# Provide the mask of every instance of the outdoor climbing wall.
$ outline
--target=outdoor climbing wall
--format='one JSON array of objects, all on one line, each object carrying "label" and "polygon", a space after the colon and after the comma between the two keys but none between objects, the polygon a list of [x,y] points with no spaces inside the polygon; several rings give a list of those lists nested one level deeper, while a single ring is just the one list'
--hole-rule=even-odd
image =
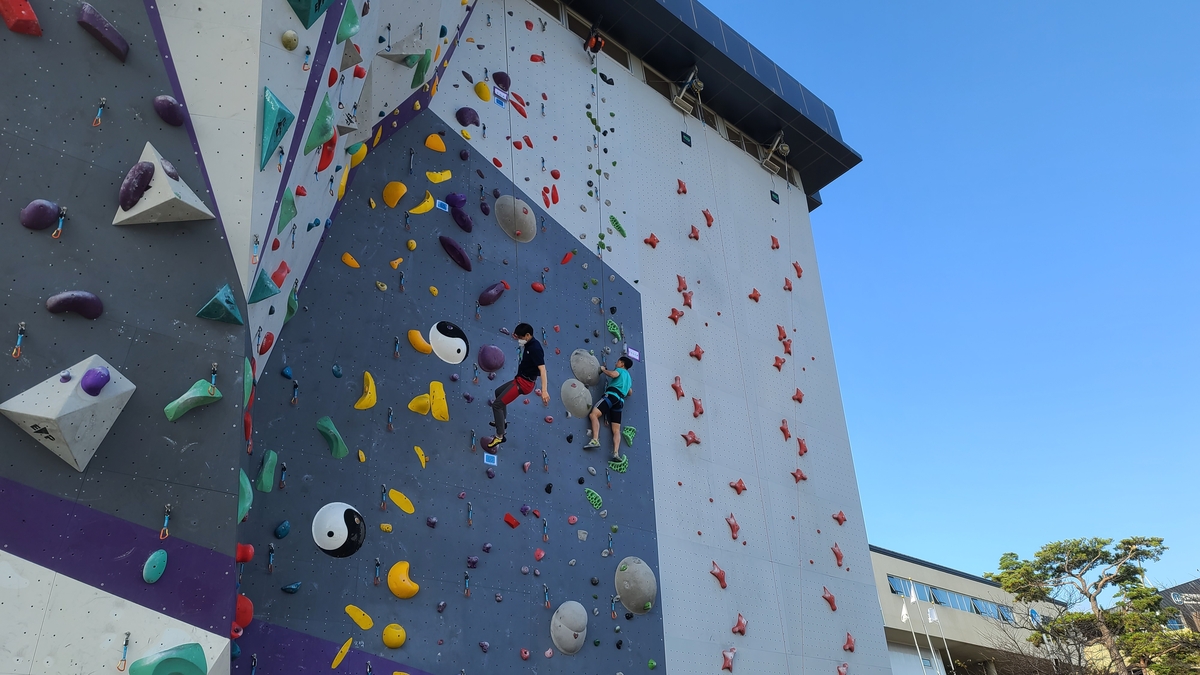
[{"label": "outdoor climbing wall", "polygon": [[[217,219],[113,225],[114,217],[139,212],[160,220],[182,209],[189,191],[207,211],[216,208],[186,130],[172,125],[156,112],[156,96],[176,95],[143,2],[111,2],[98,8],[129,49],[123,60],[78,24],[79,3],[35,4],[41,36],[0,31],[1,89],[0,162],[5,244],[0,250],[4,289],[0,305],[0,326],[8,342],[0,372],[0,406],[11,419],[0,419],[0,594],[0,673],[56,673],[116,667],[126,632],[130,633],[128,662],[191,641],[201,645],[205,669],[220,673],[227,662],[235,589],[232,579],[241,432],[245,328],[195,316],[223,285],[238,283]],[[94,452],[79,471],[45,446],[47,434],[14,422],[35,409],[62,423],[67,444]],[[200,380],[208,384],[215,363],[221,398],[169,422],[163,409]],[[128,213],[120,205],[127,172],[146,157],[154,171],[144,194]],[[168,553],[165,569],[156,584],[143,580],[143,565],[158,548]],[[28,220],[22,212],[37,198],[67,209],[60,232],[56,207]],[[109,382],[96,390],[103,378],[76,366],[95,355],[109,365]],[[65,290],[93,293],[103,307],[91,300],[49,299]],[[166,504],[172,505],[168,536],[160,540]]]},{"label": "outdoor climbing wall", "polygon": [[[238,538],[262,551],[275,546],[273,572],[261,557],[244,569],[241,590],[255,602],[256,620],[239,642],[244,657],[234,662],[235,672],[250,672],[245,654],[257,654],[259,672],[283,672],[332,662],[346,639],[352,641],[341,671],[360,673],[368,660],[377,672],[570,672],[635,672],[654,659],[664,671],[662,614],[654,597],[650,613],[628,619],[619,602],[613,619],[614,573],[625,556],[637,556],[658,572],[644,373],[638,363],[624,423],[637,429],[626,474],[607,468],[610,431],[600,433],[605,449],[585,451],[585,421],[567,416],[558,389],[571,374],[569,355],[576,349],[592,350],[612,366],[625,346],[643,350],[639,292],[586,250],[567,257],[577,239],[536,206],[532,242],[517,244],[496,224],[495,191],[510,196],[517,187],[431,112],[425,112],[367,155],[346,195],[301,295],[301,307],[275,348],[277,359],[257,383],[255,455],[245,462],[246,473],[256,476],[262,454],[273,450],[287,466],[286,481],[277,471],[269,494],[260,494]],[[479,441],[489,431],[491,391],[514,374],[517,344],[504,331],[529,321],[546,352],[552,402],[545,408],[535,392],[511,404],[509,438],[489,466]],[[366,523],[364,544],[350,557],[334,558],[317,548],[309,531],[317,510],[332,501],[351,504]],[[450,321],[464,330],[470,353],[456,366],[412,347],[407,331],[419,330],[423,344],[438,321]],[[555,609],[570,599],[587,609],[586,644],[578,654],[567,656],[552,644],[550,626]],[[428,189],[441,200],[451,193],[468,195],[469,233],[438,207],[417,213]],[[448,422],[411,411],[408,403],[434,390],[438,382],[445,390]],[[389,570],[403,560],[420,589],[413,598],[399,599],[388,589]],[[493,382],[473,365],[484,344],[502,349],[506,363]],[[316,426],[327,415],[345,441],[347,455],[335,459]],[[468,254],[471,272],[454,263],[438,239],[452,237]],[[384,645],[383,629],[392,622],[405,628],[408,640],[397,650]],[[408,192],[393,209],[384,205],[384,186],[393,180],[405,183]],[[502,281],[510,286],[494,304],[476,307],[480,292]],[[374,407],[358,411],[365,371],[372,375]],[[359,628],[344,608],[350,603],[372,618],[370,629]],[[412,514],[382,493],[398,489],[411,504]],[[273,532],[286,519],[291,533],[279,540]],[[603,500],[595,509],[585,497],[590,488]],[[609,319],[624,333],[620,342],[608,332]],[[297,581],[302,585],[294,595],[280,589]],[[428,173],[450,174],[435,184]]]},{"label": "outdoor climbing wall", "polygon": [[[496,160],[532,201],[541,201],[544,186],[553,186],[560,199],[546,210],[591,249],[604,234],[604,260],[641,290],[654,474],[660,560],[667,663],[680,672],[718,672],[727,649],[742,672],[833,672],[845,662],[852,673],[888,672],[887,658],[804,195],[693,118],[683,116],[638,77],[602,54],[591,65],[578,37],[529,1],[479,1],[473,22],[466,34],[487,48],[461,52],[432,107],[452,128],[463,129],[455,115],[467,105],[479,112],[481,127],[467,126],[475,152]],[[486,81],[494,100],[482,101],[474,87],[488,70],[506,72],[525,112],[495,103],[495,78]],[[714,560],[725,572],[728,588],[722,589],[710,572]],[[619,220],[629,237],[611,233],[609,215]],[[733,632],[740,612],[749,622],[744,636]],[[731,537],[730,515],[739,527],[737,540]],[[741,479],[747,489],[739,492],[728,486]],[[691,135],[691,147],[681,142],[681,131]],[[680,377],[680,394],[670,387]]]}]

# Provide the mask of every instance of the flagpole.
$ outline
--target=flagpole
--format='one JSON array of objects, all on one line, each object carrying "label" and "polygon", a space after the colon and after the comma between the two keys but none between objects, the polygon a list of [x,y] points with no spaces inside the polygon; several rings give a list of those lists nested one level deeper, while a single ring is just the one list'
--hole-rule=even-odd
[{"label": "flagpole", "polygon": [[955,665],[949,650],[948,643],[944,635],[944,631],[941,627],[940,620],[939,618],[936,622],[939,628],[939,633],[943,641],[947,654],[947,658],[950,662],[952,675],[957,675]]},{"label": "flagpole", "polygon": [[914,647],[916,648],[918,659],[921,663],[923,675],[928,675],[927,671],[925,667],[923,658],[921,656],[919,648],[919,643],[917,640],[913,623],[908,615],[907,608],[907,598],[902,598],[902,622],[908,623],[914,640]]},{"label": "flagpole", "polygon": [[[931,639],[924,618],[921,614],[918,599],[915,588],[915,583],[910,578],[910,592],[912,601],[917,610],[918,615],[921,621],[931,655],[931,660],[934,656],[935,651],[932,645]],[[935,666],[935,673],[940,670],[944,671],[944,667],[940,669]]]}]

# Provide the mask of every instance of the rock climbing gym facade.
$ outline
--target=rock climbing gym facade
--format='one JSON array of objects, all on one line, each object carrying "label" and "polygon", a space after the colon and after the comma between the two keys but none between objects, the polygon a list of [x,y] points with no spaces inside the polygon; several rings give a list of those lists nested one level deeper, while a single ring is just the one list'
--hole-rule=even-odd
[{"label": "rock climbing gym facade", "polygon": [[[823,188],[861,160],[843,140],[832,110],[695,0],[1,0],[1,193],[9,238],[0,251],[0,328],[11,342],[0,382],[0,674],[407,673],[411,675],[637,672],[874,675],[890,672],[809,221]],[[589,410],[604,399],[598,447],[591,447]],[[529,344],[514,339],[519,324],[531,326]],[[507,429],[488,424],[506,412]]]}]

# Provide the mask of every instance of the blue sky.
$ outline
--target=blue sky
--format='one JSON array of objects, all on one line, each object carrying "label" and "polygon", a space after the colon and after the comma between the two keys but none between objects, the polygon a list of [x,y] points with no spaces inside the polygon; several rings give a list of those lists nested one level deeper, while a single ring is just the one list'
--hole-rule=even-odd
[{"label": "blue sky", "polygon": [[707,0],[706,5],[835,109],[846,141],[864,156],[864,162],[821,193],[826,204],[813,214],[813,225],[852,445],[871,543],[974,573],[993,570],[1001,553],[1012,550],[1027,558],[1045,541],[1086,536],[1163,535],[1171,549],[1150,571],[1151,580],[1167,586],[1200,576],[1200,301],[1200,54],[1195,50],[1200,3],[1033,2],[983,3],[796,2],[785,0]]}]

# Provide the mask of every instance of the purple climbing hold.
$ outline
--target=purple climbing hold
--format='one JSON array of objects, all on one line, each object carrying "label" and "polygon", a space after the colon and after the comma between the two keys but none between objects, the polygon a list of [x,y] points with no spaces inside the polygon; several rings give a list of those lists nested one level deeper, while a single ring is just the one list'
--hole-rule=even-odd
[{"label": "purple climbing hold", "polygon": [[490,643],[486,641],[482,641],[478,644],[483,652],[486,653],[490,647]]},{"label": "purple climbing hold", "polygon": [[449,378],[452,382],[458,382],[460,378],[459,374],[455,373],[452,373]]},{"label": "purple climbing hold", "polygon": [[520,570],[523,575],[528,575],[530,570],[531,569],[527,566],[522,566]]},{"label": "purple climbing hold", "polygon": [[88,319],[96,319],[103,313],[104,307],[99,297],[92,293],[85,291],[74,290],[56,294],[47,299],[45,304],[48,311],[55,314],[72,311]]},{"label": "purple climbing hold", "polygon": [[506,289],[503,282],[498,282],[491,285],[482,291],[478,297],[477,302],[482,306],[489,306],[495,303],[500,297]]},{"label": "purple climbing hold", "polygon": [[20,223],[25,227],[32,230],[41,230],[56,224],[61,209],[56,203],[42,199],[35,199],[20,211]]},{"label": "purple climbing hold", "polygon": [[461,245],[453,239],[447,236],[439,236],[439,241],[445,251],[454,262],[466,271],[472,271],[472,265],[469,257]]},{"label": "purple climbing hold", "polygon": [[426,521],[427,526],[431,528],[435,528],[437,526],[438,520],[436,517],[428,517]]},{"label": "purple climbing hold", "polygon": [[491,208],[486,200],[480,200],[480,209],[484,216],[490,215]]},{"label": "purple climbing hold", "polygon": [[445,201],[448,206],[452,208],[461,208],[465,206],[466,202],[466,195],[462,193],[451,193],[445,196]]},{"label": "purple climbing hold", "polygon": [[501,195],[501,191],[497,188],[494,188],[492,192],[493,196],[493,197],[498,199]]},{"label": "purple climbing hold", "polygon": [[89,395],[94,397],[99,395],[104,387],[111,379],[109,370],[104,367],[96,367],[87,370],[82,377],[80,381],[80,388]]},{"label": "purple climbing hold", "polygon": [[72,374],[69,369],[60,372],[59,379],[60,383],[64,383],[69,382],[72,378]]},{"label": "purple climbing hold", "polygon": [[465,71],[460,71],[463,76],[468,82],[473,84],[474,82],[473,78],[468,72],[464,70]]},{"label": "purple climbing hold", "polygon": [[466,161],[470,159],[470,154],[468,150],[464,148],[460,151],[459,155],[461,160]]},{"label": "purple climbing hold", "polygon": [[161,160],[160,164],[165,174],[174,180],[179,180],[180,178],[178,171],[170,161],[165,158]]},{"label": "purple climbing hold", "polygon": [[486,473],[489,479],[493,479],[495,477],[496,473],[494,468],[489,467],[486,471]]},{"label": "purple climbing hold", "polygon": [[474,398],[473,395],[468,392],[464,392],[463,394],[463,398],[469,403],[473,402]]},{"label": "purple climbing hold", "polygon": [[450,212],[452,217],[456,224],[464,231],[470,233],[473,229],[473,221],[471,217],[463,208],[451,205]]},{"label": "purple climbing hold", "polygon": [[483,552],[487,553],[491,553],[490,552],[492,548],[492,544],[489,542],[490,543],[485,543],[482,548]]},{"label": "purple climbing hold", "polygon": [[531,512],[531,507],[527,504],[523,504],[520,508],[520,512],[521,512],[523,516],[527,516]]},{"label": "purple climbing hold", "polygon": [[477,565],[479,561],[479,556],[468,556],[466,564],[469,569],[473,569],[477,568]]},{"label": "purple climbing hold", "polygon": [[508,91],[511,85],[511,78],[505,71],[497,71],[492,74],[492,78],[496,86],[503,91]]},{"label": "purple climbing hold", "polygon": [[94,7],[86,1],[80,4],[76,22],[120,60],[124,63],[127,58],[129,50],[129,44],[116,28]]},{"label": "purple climbing hold", "polygon": [[494,373],[488,373],[488,376],[487,376],[489,380],[494,380],[496,376],[496,373],[492,372]]},{"label": "purple climbing hold", "polygon": [[477,358],[480,369],[491,374],[498,371],[504,367],[505,359],[505,355],[502,349],[494,345],[487,344],[480,347]]},{"label": "purple climbing hold", "polygon": [[128,211],[134,207],[148,189],[155,170],[154,163],[143,161],[134,165],[128,172],[121,185],[119,195],[119,205],[123,211]]},{"label": "purple climbing hold", "polygon": [[457,110],[455,114],[457,122],[463,127],[472,126],[480,126],[480,118],[477,111],[470,107],[464,107]]},{"label": "purple climbing hold", "polygon": [[184,125],[186,118],[183,106],[179,101],[172,96],[168,95],[159,95],[154,98],[153,105],[156,112],[164,122],[172,126],[179,127]]},{"label": "purple climbing hold", "polygon": [[442,601],[438,603],[437,608],[438,613],[443,613],[447,605],[446,601]]}]

